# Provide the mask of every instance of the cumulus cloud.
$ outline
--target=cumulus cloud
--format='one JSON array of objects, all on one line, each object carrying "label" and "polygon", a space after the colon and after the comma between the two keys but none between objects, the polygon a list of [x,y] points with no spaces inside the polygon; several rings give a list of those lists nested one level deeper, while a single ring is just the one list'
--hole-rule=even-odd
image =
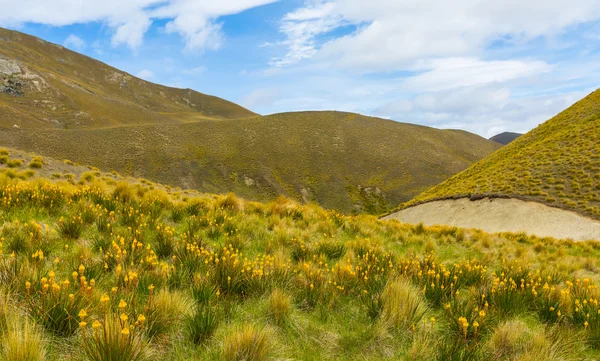
[{"label": "cumulus cloud", "polygon": [[[522,41],[558,33],[569,26],[600,19],[600,2],[593,0],[530,0],[525,4],[519,0],[458,0],[450,1],[428,0],[372,0],[366,5],[363,0],[341,0],[319,1],[311,0],[304,7],[287,14],[282,20],[280,29],[285,38],[284,43],[288,45],[288,54],[273,64],[279,66],[291,64],[310,57],[362,72],[404,70],[416,59],[463,56],[474,56],[492,41]],[[319,42],[319,37],[348,24],[356,25],[356,29],[348,34]]]},{"label": "cumulus cloud", "polygon": [[74,34],[70,34],[65,40],[63,44],[65,47],[73,49],[78,50],[82,49],[86,47],[86,42],[82,39]]},{"label": "cumulus cloud", "polygon": [[0,0],[0,9],[11,9],[0,13],[0,24],[13,26],[28,22],[56,26],[61,26],[91,22],[105,22],[113,31],[112,46],[125,45],[135,49],[142,44],[144,35],[154,19],[168,19],[166,31],[181,34],[186,41],[186,50],[217,49],[222,43],[221,25],[215,21],[221,16],[239,13],[251,8],[273,2],[278,0],[237,0],[215,1],[179,0],[101,0],[30,0],[18,2],[11,0]]}]

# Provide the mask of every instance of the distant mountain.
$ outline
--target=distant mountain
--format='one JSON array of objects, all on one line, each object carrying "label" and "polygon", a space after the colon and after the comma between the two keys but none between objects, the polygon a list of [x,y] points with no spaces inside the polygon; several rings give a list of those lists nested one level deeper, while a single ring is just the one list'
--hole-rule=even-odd
[{"label": "distant mountain", "polygon": [[524,134],[518,133],[508,132],[505,132],[498,134],[488,139],[490,140],[501,144],[506,145],[510,143],[519,137],[523,135]]},{"label": "distant mountain", "polygon": [[88,57],[35,37],[18,32],[0,28],[0,128],[20,127],[24,129],[73,128],[96,128],[143,124],[173,124],[201,120],[230,119],[258,115],[234,103],[188,89],[180,89],[159,85],[143,80]]},{"label": "distant mountain", "polygon": [[402,207],[444,198],[477,197],[486,195],[519,198],[569,210],[600,220],[600,89],[596,91],[541,125],[458,174],[421,194]]}]

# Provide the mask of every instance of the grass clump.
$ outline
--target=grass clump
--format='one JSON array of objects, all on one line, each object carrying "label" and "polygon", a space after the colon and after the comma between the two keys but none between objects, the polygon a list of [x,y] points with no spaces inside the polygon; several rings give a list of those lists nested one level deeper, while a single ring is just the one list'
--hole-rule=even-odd
[{"label": "grass clump", "polygon": [[224,344],[223,359],[227,361],[260,361],[267,360],[271,353],[272,349],[272,337],[270,333],[264,329],[261,329],[249,324],[245,324],[241,329],[233,331],[225,337]]},{"label": "grass clump", "polygon": [[17,159],[7,160],[6,164],[8,168],[16,168],[21,167],[23,163],[22,160]]},{"label": "grass clump", "polygon": [[275,323],[280,325],[286,322],[289,318],[292,311],[292,301],[290,296],[285,293],[280,289],[274,289],[269,298],[269,314],[275,322]]}]

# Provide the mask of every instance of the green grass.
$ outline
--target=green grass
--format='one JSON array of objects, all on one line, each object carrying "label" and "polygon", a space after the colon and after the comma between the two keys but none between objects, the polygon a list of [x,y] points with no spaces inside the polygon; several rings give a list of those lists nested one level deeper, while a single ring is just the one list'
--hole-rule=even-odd
[{"label": "green grass", "polygon": [[[0,330],[0,359],[63,360],[147,360],[157,358],[172,360],[259,360],[282,359],[317,360],[443,360],[534,359],[540,355],[549,360],[592,360],[600,357],[600,289],[600,248],[596,242],[573,242],[515,234],[488,234],[476,230],[408,225],[367,216],[345,216],[312,204],[302,205],[282,197],[268,204],[246,201],[234,195],[189,194],[174,192],[143,180],[133,183],[106,181],[100,172],[91,183],[9,178],[0,170]],[[60,233],[61,221],[76,219],[77,232]],[[172,249],[160,256],[157,251],[165,246],[156,238],[172,239]],[[179,217],[172,217],[173,209],[183,210]]]},{"label": "green grass", "polygon": [[[23,84],[18,90],[24,95],[18,97],[0,93],[0,128],[12,128],[15,124],[22,129],[83,128],[95,128],[143,124],[168,124],[195,121],[233,119],[257,115],[238,105],[220,98],[204,94],[188,89],[180,89],[163,86],[142,80],[86,56],[76,53],[65,48],[19,32],[0,28],[0,46],[3,56],[12,60],[16,59],[21,68],[26,67],[28,74],[15,74],[8,76]],[[4,82],[6,75],[0,75],[0,82]]]},{"label": "green grass", "polygon": [[600,91],[596,91],[548,121],[460,173],[421,194],[400,207],[405,207],[438,199],[468,197],[495,196],[505,196],[534,201],[569,210],[600,220]]},{"label": "green grass", "polygon": [[80,164],[89,164],[106,171],[115,170],[124,175],[146,178],[156,182],[212,193],[232,192],[245,198],[262,201],[271,201],[281,194],[301,202],[316,202],[325,207],[347,212],[380,214],[469,166],[500,147],[500,145],[464,131],[441,130],[342,112],[297,112],[229,121],[157,126],[142,126],[84,130],[0,130],[0,144],[45,155],[45,159],[70,159]]}]

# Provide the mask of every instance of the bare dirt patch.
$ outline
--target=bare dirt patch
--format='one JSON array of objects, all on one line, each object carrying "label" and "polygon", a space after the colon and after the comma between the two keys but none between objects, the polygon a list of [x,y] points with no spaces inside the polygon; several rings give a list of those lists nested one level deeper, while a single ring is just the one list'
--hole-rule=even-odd
[{"label": "bare dirt patch", "polygon": [[523,232],[541,237],[552,237],[560,239],[587,240],[600,240],[600,222],[573,212],[551,207],[538,203],[512,199],[493,199],[487,198],[474,201],[466,199],[436,201],[423,204],[405,209],[386,216],[384,220],[397,219],[405,223],[431,225],[445,225],[466,228],[478,228],[490,233],[503,232]]}]

